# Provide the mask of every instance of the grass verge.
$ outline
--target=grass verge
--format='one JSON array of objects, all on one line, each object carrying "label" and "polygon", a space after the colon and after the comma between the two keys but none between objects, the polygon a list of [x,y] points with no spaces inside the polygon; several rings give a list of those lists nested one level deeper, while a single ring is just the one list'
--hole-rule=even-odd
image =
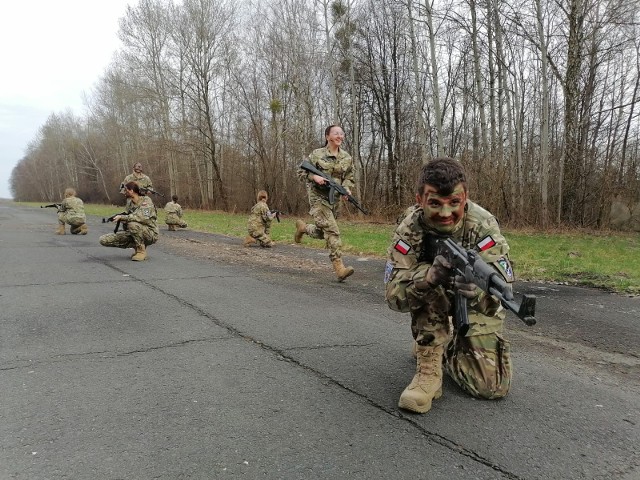
[{"label": "grass verge", "polygon": [[[640,235],[636,233],[587,232],[583,231],[553,232],[522,231],[505,229],[504,233],[511,247],[511,255],[518,278],[522,280],[551,282],[600,288],[625,294],[640,295]],[[341,219],[339,223],[343,239],[345,253],[355,255],[384,257],[395,225],[384,223],[370,223]],[[185,212],[185,219],[192,230],[221,234],[241,238],[246,235],[247,215],[210,211],[189,210]],[[271,233],[273,241],[291,243],[296,217],[281,217],[281,223],[273,222]],[[86,214],[107,217],[122,210],[122,206],[114,206],[86,204]],[[304,245],[313,248],[324,248],[324,241],[305,238]],[[164,225],[164,212],[158,208],[158,223]],[[29,206],[40,206],[35,203],[20,203]]]}]

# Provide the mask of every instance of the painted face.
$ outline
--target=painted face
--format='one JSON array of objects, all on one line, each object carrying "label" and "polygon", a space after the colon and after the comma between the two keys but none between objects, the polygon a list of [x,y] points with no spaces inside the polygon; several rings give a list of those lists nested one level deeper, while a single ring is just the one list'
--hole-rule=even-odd
[{"label": "painted face", "polygon": [[329,146],[340,147],[344,139],[344,133],[341,128],[336,126],[337,127],[332,127],[329,133],[326,137],[327,142]]},{"label": "painted face", "polygon": [[142,165],[140,163],[136,163],[133,168],[134,172],[139,173],[143,172],[142,171]]},{"label": "painted face", "polygon": [[427,184],[424,188],[423,195],[417,195],[416,198],[418,202],[422,207],[424,211],[424,219],[429,226],[442,233],[450,233],[454,231],[463,217],[467,199],[467,195],[461,182],[454,189],[450,195],[440,195],[435,187]]}]

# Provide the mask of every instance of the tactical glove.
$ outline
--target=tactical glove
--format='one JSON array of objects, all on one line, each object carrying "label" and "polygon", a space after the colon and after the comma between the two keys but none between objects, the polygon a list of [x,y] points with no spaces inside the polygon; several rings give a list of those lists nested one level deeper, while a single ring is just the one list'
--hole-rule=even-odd
[{"label": "tactical glove", "polygon": [[472,283],[466,281],[465,277],[461,275],[457,275],[454,280],[454,284],[457,291],[459,293],[463,296],[469,299],[475,298],[480,292],[476,284]]}]

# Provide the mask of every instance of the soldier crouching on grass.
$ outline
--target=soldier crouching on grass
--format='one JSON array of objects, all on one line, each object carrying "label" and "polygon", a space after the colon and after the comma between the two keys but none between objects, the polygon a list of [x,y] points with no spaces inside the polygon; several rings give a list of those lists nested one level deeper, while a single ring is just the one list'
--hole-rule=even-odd
[{"label": "soldier crouching on grass", "polygon": [[155,206],[149,197],[141,195],[139,186],[137,182],[132,181],[124,184],[125,194],[127,201],[126,214],[118,215],[113,218],[113,222],[121,222],[125,224],[124,230],[101,236],[99,240],[101,245],[109,247],[128,248],[134,248],[135,252],[130,259],[134,261],[144,261],[147,257],[146,246],[156,243],[159,233],[157,223],[157,214]]},{"label": "soldier crouching on grass", "polygon": [[176,227],[185,228],[188,226],[182,217],[183,217],[183,213],[182,208],[178,202],[178,198],[177,194],[172,196],[172,201],[167,203],[164,208],[165,214],[165,222],[168,226],[168,231],[175,231]]},{"label": "soldier crouching on grass", "polygon": [[[476,398],[495,399],[503,397],[509,392],[512,374],[509,343],[503,336],[503,324],[505,313],[498,299],[480,290],[474,283],[467,283],[463,276],[453,278],[449,262],[436,251],[435,243],[429,238],[448,237],[465,248],[477,250],[481,258],[494,269],[505,282],[512,283],[515,277],[508,257],[509,247],[493,215],[467,198],[466,175],[461,164],[452,158],[437,158],[422,167],[417,185],[417,204],[408,209],[399,223],[388,251],[388,259],[385,269],[386,301],[391,310],[411,313],[411,325],[417,362],[415,377],[400,395],[399,407],[413,412],[424,413],[431,409],[432,400],[442,397],[442,369],[464,390]],[[450,319],[454,314],[453,289],[467,298],[469,326],[468,332],[462,334],[452,327]]]},{"label": "soldier crouching on grass", "polygon": [[266,191],[262,190],[257,193],[257,203],[252,207],[250,216],[248,222],[248,234],[244,241],[243,246],[247,247],[256,242],[262,247],[266,248],[270,248],[275,245],[270,236],[270,231],[272,220],[276,215],[276,212],[272,213],[267,205],[268,195]]}]

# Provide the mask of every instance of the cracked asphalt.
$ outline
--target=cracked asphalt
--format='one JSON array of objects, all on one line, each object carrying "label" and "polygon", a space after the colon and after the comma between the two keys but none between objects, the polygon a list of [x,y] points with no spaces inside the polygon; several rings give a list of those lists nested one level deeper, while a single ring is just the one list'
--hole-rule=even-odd
[{"label": "cracked asphalt", "polygon": [[293,245],[278,245],[274,249],[242,248],[238,239],[188,231],[163,232],[158,243],[148,249],[149,261],[130,262],[130,251],[100,247],[97,237],[111,228],[90,217],[88,236],[56,236],[54,212],[0,202],[0,244],[2,275],[0,282],[0,447],[0,479],[200,479],[225,478],[298,479],[639,479],[640,300],[594,290],[542,284],[517,284],[516,292],[538,295],[537,326],[528,327],[511,315],[506,322],[516,371],[511,393],[502,401],[477,401],[446,380],[443,396],[425,416],[399,411],[396,399],[413,374],[408,316],[393,312],[383,303],[382,259],[346,257],[357,272],[342,284],[335,281],[326,252]]}]

